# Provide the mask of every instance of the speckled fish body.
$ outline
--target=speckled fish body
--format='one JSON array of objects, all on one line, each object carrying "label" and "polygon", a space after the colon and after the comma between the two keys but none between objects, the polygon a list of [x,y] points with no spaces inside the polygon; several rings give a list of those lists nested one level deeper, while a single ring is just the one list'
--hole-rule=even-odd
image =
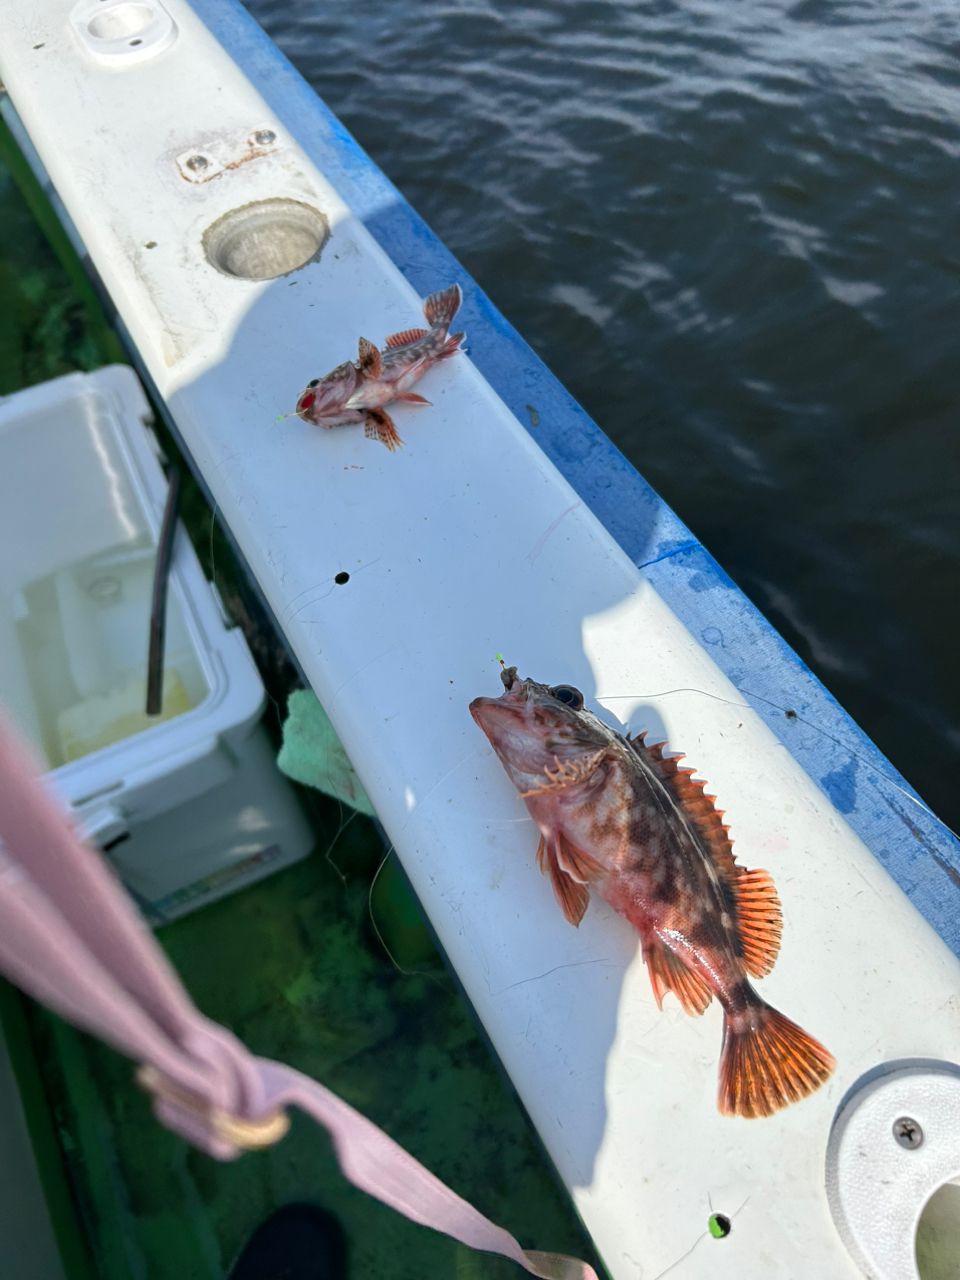
[{"label": "speckled fish body", "polygon": [[768,975],[776,960],[783,925],[779,899],[768,872],[742,868],[735,862],[728,830],[701,781],[658,746],[621,736],[584,708],[580,692],[564,685],[551,687],[517,677],[514,667],[504,670],[502,696],[475,699],[470,709],[524,800],[541,834],[537,857],[569,922],[578,925],[594,892],[637,928],[657,1004],[671,990],[689,1014],[702,1014],[715,996],[724,1013],[718,1106],[722,1113],[751,1117],[768,1115],[814,1091],[832,1073],[833,1058],[818,1042],[764,1001],[748,980]]},{"label": "speckled fish body", "polygon": [[325,377],[311,382],[298,399],[296,412],[301,419],[326,428],[364,423],[366,436],[379,440],[391,451],[403,444],[385,407],[395,401],[424,406],[430,403],[411,389],[434,364],[455,354],[459,350],[464,337],[463,332],[449,335],[449,329],[463,299],[459,285],[455,285],[431,295],[424,301],[424,312],[429,328],[413,328],[388,336],[382,351],[364,337],[359,340],[358,361],[343,363]]}]

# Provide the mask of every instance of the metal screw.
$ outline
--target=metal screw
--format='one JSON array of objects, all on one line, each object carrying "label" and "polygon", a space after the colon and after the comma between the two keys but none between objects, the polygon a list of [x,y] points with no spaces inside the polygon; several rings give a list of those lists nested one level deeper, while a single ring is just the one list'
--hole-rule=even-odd
[{"label": "metal screw", "polygon": [[200,154],[196,154],[189,157],[185,163],[187,168],[194,172],[200,172],[204,170],[208,167],[209,163],[208,159],[204,156]]},{"label": "metal screw", "polygon": [[893,1134],[898,1144],[905,1149],[915,1149],[921,1146],[924,1140],[923,1130],[917,1121],[909,1117],[905,1116],[897,1119],[893,1125]]},{"label": "metal screw", "polygon": [[275,132],[269,129],[261,129],[254,132],[252,140],[255,144],[262,146],[267,146],[276,141],[276,136]]}]

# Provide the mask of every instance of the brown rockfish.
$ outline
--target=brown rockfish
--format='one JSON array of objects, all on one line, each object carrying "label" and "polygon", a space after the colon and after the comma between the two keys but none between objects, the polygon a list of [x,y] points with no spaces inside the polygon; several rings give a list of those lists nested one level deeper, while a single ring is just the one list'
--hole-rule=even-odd
[{"label": "brown rockfish", "polygon": [[585,709],[581,692],[567,685],[550,686],[519,678],[514,667],[501,673],[505,691],[499,698],[479,697],[470,704],[471,714],[487,736],[541,832],[537,857],[569,922],[578,926],[593,891],[637,928],[657,1004],[671,990],[687,1013],[702,1014],[715,994],[724,1011],[718,1102],[720,1112],[748,1117],[767,1116],[815,1091],[830,1075],[835,1061],[823,1046],[761,998],[748,979],[769,974],[779,951],[782,917],[778,894],[767,871],[745,869],[735,862],[727,828],[704,785],[659,746],[616,733]]},{"label": "brown rockfish", "polygon": [[384,410],[393,400],[426,407],[430,402],[409,389],[437,362],[456,354],[465,336],[462,331],[449,336],[449,329],[463,299],[459,285],[455,285],[431,295],[424,301],[424,314],[430,329],[413,328],[389,335],[382,351],[365,338],[360,337],[358,361],[346,361],[322,378],[311,381],[298,400],[296,413],[302,420],[327,428],[364,422],[366,436],[380,441],[391,451],[403,444],[392,419]]}]

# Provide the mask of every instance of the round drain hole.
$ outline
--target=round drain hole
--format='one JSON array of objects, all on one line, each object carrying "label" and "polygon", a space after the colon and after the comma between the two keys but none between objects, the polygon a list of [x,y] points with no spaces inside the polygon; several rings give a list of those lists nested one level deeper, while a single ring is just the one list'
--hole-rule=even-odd
[{"label": "round drain hole", "polygon": [[208,261],[223,274],[245,280],[267,280],[290,274],[318,258],[331,231],[325,214],[306,204],[292,199],[274,198],[245,205],[228,212],[211,225],[203,235],[203,246]]},{"label": "round drain hole", "polygon": [[132,37],[140,34],[154,21],[155,11],[150,5],[137,3],[128,3],[119,5],[96,15],[88,22],[87,29],[92,36],[99,40],[114,40]]}]

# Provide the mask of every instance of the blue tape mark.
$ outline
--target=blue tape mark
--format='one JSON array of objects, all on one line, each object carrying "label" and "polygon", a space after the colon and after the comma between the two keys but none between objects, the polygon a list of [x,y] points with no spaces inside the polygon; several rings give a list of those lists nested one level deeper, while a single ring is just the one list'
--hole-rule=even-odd
[{"label": "blue tape mark", "polygon": [[[472,361],[686,627],[703,642],[718,665],[823,791],[952,949],[960,957],[960,841],[927,812],[912,789],[669,508],[544,365],[237,0],[193,0],[194,11],[253,82],[276,115],[421,296],[453,277],[466,286],[463,315]],[[539,425],[533,428],[527,406],[534,405]]]}]

